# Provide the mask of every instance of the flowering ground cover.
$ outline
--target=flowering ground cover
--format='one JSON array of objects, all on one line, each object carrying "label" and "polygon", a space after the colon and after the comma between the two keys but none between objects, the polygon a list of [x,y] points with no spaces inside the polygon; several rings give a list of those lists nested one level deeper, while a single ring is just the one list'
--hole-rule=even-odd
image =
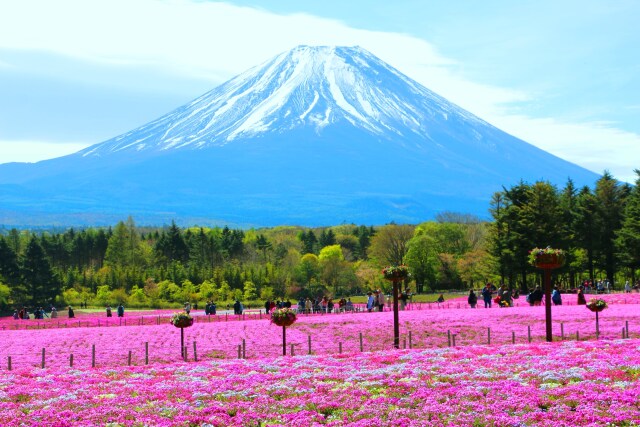
[{"label": "flowering ground cover", "polygon": [[129,367],[84,369],[55,368],[41,369],[25,367],[0,374],[0,425],[8,427],[43,425],[55,427],[78,426],[200,426],[204,427],[219,426],[390,426],[636,426],[640,425],[640,341],[631,339],[487,346],[480,345],[416,350],[392,350],[334,355],[224,360]]},{"label": "flowering ground cover", "polygon": [[[0,332],[4,345],[0,347],[0,369],[8,367],[8,358],[11,357],[13,367],[42,365],[42,349],[45,349],[45,367],[69,366],[71,353],[75,367],[90,367],[93,363],[92,355],[95,350],[95,364],[102,367],[128,365],[130,352],[132,365],[144,365],[148,356],[149,364],[181,361],[180,331],[169,324],[170,312],[150,315],[155,320],[141,326],[136,317],[127,315],[128,327],[120,326],[116,317],[107,328],[103,323],[97,328],[97,317],[86,317],[95,320],[92,327],[75,327],[27,330],[13,330],[11,324],[35,322],[4,319],[2,324],[10,326]],[[445,308],[430,304],[429,309],[404,311],[400,313],[401,348],[443,348],[451,345],[464,346],[489,343],[495,345],[529,343],[529,331],[532,344],[545,340],[544,307],[517,306],[512,308],[470,309]],[[393,348],[392,313],[388,311],[381,313],[352,313],[300,316],[298,321],[287,329],[287,351],[299,355],[308,354],[310,347],[312,355],[335,354],[340,352],[379,351]],[[196,316],[197,322],[191,327],[184,330],[188,359],[238,358],[238,345],[246,358],[275,357],[282,354],[282,329],[270,323],[267,317]],[[618,339],[628,327],[630,338],[640,338],[640,304],[622,303],[621,294],[603,296],[611,301],[608,309],[600,313],[600,339]],[[584,306],[553,306],[553,331],[555,340],[596,340],[595,315]]]}]

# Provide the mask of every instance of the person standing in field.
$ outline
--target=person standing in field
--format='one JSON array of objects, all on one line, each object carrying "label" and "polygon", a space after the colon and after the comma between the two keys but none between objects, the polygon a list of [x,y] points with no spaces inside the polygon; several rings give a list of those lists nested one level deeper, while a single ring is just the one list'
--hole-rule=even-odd
[{"label": "person standing in field", "polygon": [[123,317],[124,315],[124,307],[122,303],[120,303],[117,308],[117,311],[118,317]]},{"label": "person standing in field", "polygon": [[112,308],[109,306],[107,306],[106,309],[106,316],[108,317],[112,317]]},{"label": "person standing in field", "polygon": [[378,307],[380,312],[382,312],[384,310],[385,298],[384,293],[380,290],[378,290]]},{"label": "person standing in field", "polygon": [[492,300],[492,293],[491,288],[489,283],[487,283],[487,285],[483,289],[481,293],[483,298],[485,308],[491,308]]},{"label": "person standing in field", "polygon": [[68,317],[70,318],[74,318],[75,316],[73,308],[70,306],[68,306]]},{"label": "person standing in field", "polygon": [[551,295],[551,299],[554,305],[562,305],[562,300],[560,292],[556,285],[555,287],[554,285],[553,291]]},{"label": "person standing in field", "polygon": [[366,304],[367,310],[368,312],[372,312],[375,303],[375,299],[372,293],[373,292],[368,292],[367,295],[367,306]]},{"label": "person standing in field", "polygon": [[471,289],[468,298],[468,303],[471,307],[472,308],[476,308],[477,302],[477,296],[475,293],[473,289]]},{"label": "person standing in field", "polygon": [[580,305],[586,305],[586,300],[582,289],[581,287],[578,291],[577,296],[577,304]]}]

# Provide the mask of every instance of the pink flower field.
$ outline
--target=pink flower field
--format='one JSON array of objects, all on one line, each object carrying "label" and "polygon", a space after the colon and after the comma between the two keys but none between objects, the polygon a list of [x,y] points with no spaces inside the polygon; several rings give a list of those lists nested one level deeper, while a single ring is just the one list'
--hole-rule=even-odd
[{"label": "pink flower field", "polygon": [[[282,357],[282,329],[263,319],[200,316],[194,326],[185,330],[189,362],[180,360],[180,330],[165,322],[135,322],[135,314],[128,317],[128,326],[52,327],[25,330],[12,328],[13,319],[2,319],[3,346],[0,351],[0,426],[307,426],[320,425],[391,426],[560,426],[591,425],[640,426],[640,294],[604,295],[610,306],[600,314],[600,337],[596,340],[595,315],[583,306],[553,306],[554,343],[544,343],[544,307],[482,308],[433,308],[400,312],[402,350],[392,350],[392,312],[300,316],[299,321],[287,329],[287,357]],[[148,346],[149,365],[145,364],[145,342]],[[244,342],[244,359],[236,358]],[[631,339],[621,339],[626,326]],[[95,349],[95,367],[92,367],[92,345]],[[80,317],[92,324],[91,315]],[[194,361],[194,340],[198,361]],[[41,369],[43,348],[45,368]],[[73,353],[73,368],[68,357]]]}]

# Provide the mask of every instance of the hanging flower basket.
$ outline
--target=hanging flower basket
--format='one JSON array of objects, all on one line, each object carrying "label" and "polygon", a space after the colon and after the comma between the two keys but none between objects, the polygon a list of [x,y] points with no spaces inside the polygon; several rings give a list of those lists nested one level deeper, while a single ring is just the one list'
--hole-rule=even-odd
[{"label": "hanging flower basket", "polygon": [[175,313],[171,318],[169,322],[178,328],[183,328],[192,326],[195,320],[188,314],[184,312],[179,313]]},{"label": "hanging flower basket", "polygon": [[537,268],[544,269],[555,269],[563,266],[565,262],[565,254],[563,250],[548,247],[546,248],[534,248],[529,253],[529,263]]},{"label": "hanging flower basket", "polygon": [[586,305],[586,306],[590,311],[595,312],[600,312],[607,308],[608,306],[605,300],[601,299],[591,299]]},{"label": "hanging flower basket", "polygon": [[406,279],[409,275],[409,271],[407,265],[400,265],[398,266],[389,266],[382,269],[382,273],[385,279],[393,281],[397,281]]},{"label": "hanging flower basket", "polygon": [[290,326],[297,321],[297,317],[296,312],[289,308],[283,308],[272,311],[271,316],[271,322],[278,326]]}]

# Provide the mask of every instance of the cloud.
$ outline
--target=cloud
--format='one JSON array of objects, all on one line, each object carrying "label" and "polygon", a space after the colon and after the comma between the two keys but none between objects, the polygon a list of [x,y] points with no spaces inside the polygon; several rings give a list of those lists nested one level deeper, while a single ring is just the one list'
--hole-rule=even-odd
[{"label": "cloud", "polygon": [[[0,48],[38,51],[63,55],[110,66],[156,68],[168,73],[210,80],[213,86],[296,45],[357,45],[361,46],[437,93],[502,129],[543,149],[596,172],[601,172],[606,169],[620,179],[633,179],[632,159],[640,159],[640,137],[607,124],[562,122],[558,119],[526,116],[521,113],[536,96],[521,90],[478,84],[462,77],[457,71],[461,65],[439,53],[433,45],[424,40],[404,34],[354,29],[339,21],[302,14],[279,15],[262,10],[216,2],[177,0],[122,0],[100,1],[74,0],[17,0],[0,2]],[[519,109],[515,115],[510,108],[517,105]]]},{"label": "cloud", "polygon": [[[15,162],[36,162],[52,158],[59,157],[74,153],[90,145],[85,143],[57,143],[48,141],[0,140],[0,163]],[[10,159],[8,162],[6,159]]]}]

